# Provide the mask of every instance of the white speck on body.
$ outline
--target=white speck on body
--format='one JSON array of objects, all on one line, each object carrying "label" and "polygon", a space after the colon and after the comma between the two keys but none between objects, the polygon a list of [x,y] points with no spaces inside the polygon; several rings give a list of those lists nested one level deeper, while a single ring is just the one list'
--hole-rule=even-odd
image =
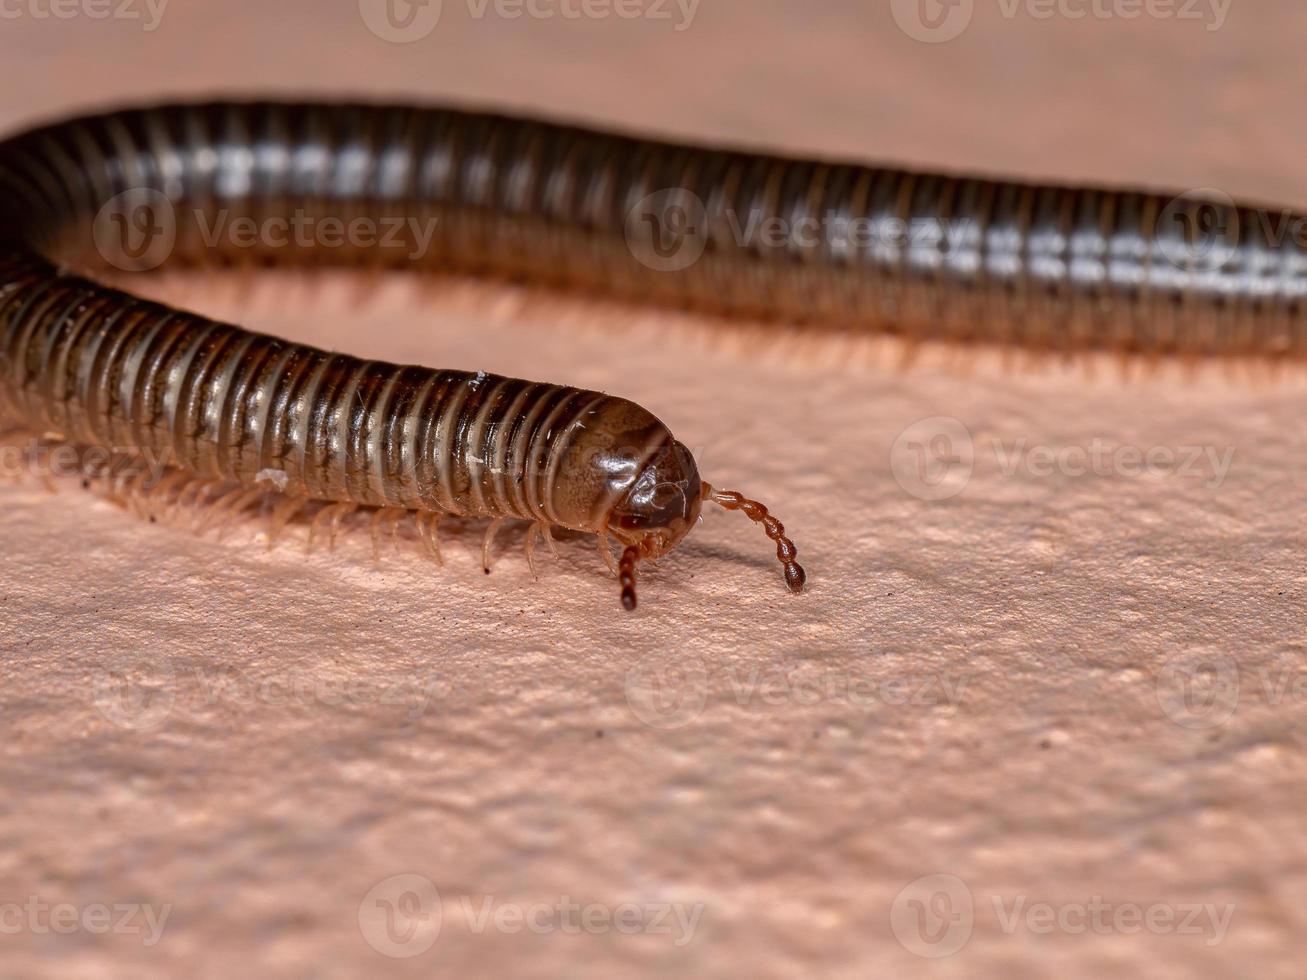
[{"label": "white speck on body", "polygon": [[259,471],[254,479],[255,484],[266,483],[272,484],[277,490],[281,491],[285,489],[289,481],[289,475],[282,471],[270,468]]}]

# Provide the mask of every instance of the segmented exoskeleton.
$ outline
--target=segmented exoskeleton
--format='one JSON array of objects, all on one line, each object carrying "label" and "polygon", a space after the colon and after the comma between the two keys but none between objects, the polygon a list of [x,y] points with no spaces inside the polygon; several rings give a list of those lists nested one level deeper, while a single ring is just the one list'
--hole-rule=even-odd
[{"label": "segmented exoskeleton", "polygon": [[[145,300],[67,272],[52,262],[141,268],[160,234],[167,238],[164,258],[199,263],[254,257],[228,238],[220,247],[205,240],[209,221],[278,217],[291,229],[367,215],[372,227],[413,231],[420,217],[444,229],[438,250],[421,255],[408,240],[404,262],[448,264],[452,255],[488,257],[497,248],[495,211],[476,212],[470,172],[477,167],[455,149],[473,118],[417,110],[343,107],[208,106],[121,113],[47,127],[0,145],[0,415],[73,443],[167,460],[179,473],[233,482],[235,501],[267,493],[269,482],[294,506],[305,499],[417,514],[419,530],[433,538],[438,514],[490,517],[485,550],[503,518],[531,520],[528,555],[537,531],[558,527],[598,533],[605,557],[610,536],[624,548],[616,568],[626,609],[635,608],[635,563],[667,553],[695,525],[704,499],[745,512],[774,540],[789,588],[801,592],[805,577],[782,526],[760,503],[702,482],[693,457],[655,416],[627,400],[596,392],[494,376],[369,362],[268,337]],[[354,249],[287,239],[280,256],[290,261],[395,262],[383,244]],[[461,219],[446,211],[446,203],[471,210]],[[554,259],[576,261],[556,247]]]},{"label": "segmented exoskeleton", "polygon": [[[403,107],[258,103],[170,106],[87,117],[27,132],[0,145],[0,411],[81,445],[168,454],[180,472],[229,480],[253,493],[268,473],[287,498],[417,512],[425,534],[439,513],[518,519],[597,533],[620,541],[623,602],[633,608],[635,562],[668,552],[690,530],[705,499],[745,512],[773,538],[791,590],[801,591],[805,578],[782,526],[757,502],[702,482],[691,454],[648,411],[614,396],[498,377],[365,362],[252,333],[128,295],[63,270],[104,265],[142,271],[166,262],[387,265],[496,274],[726,314],[836,323],[928,337],[1021,343],[1054,350],[1115,349],[1156,353],[1301,356],[1307,344],[1301,316],[1307,259],[1300,218],[1187,195],[1050,187],[689,147],[489,114]],[[369,236],[347,234],[363,220]]]}]

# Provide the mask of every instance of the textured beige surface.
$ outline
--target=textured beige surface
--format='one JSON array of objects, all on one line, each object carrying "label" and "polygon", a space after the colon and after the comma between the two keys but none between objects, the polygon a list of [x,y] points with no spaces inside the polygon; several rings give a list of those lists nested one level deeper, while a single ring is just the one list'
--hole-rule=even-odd
[{"label": "textured beige surface", "polygon": [[[476,569],[477,529],[452,534],[445,571],[407,554],[373,567],[364,535],[328,554],[264,548],[255,527],[220,542],[141,523],[78,491],[1,490],[0,671],[0,975],[455,975],[1269,977],[1298,975],[1307,891],[1305,800],[1303,384],[1253,375],[1143,376],[929,359],[908,372],[878,347],[763,341],[679,318],[457,283],[429,292],[403,282],[309,286],[294,280],[173,287],[200,309],[357,354],[531,376],[622,392],[658,412],[699,456],[708,479],[743,486],[771,504],[798,540],[812,583],[804,598],[787,597],[763,538],[740,517],[718,512],[646,581],[639,614],[624,615],[589,543],[571,540],[532,583],[511,533],[491,578]],[[880,2],[704,2],[686,31],[656,21],[473,18],[452,0],[431,36],[406,46],[371,36],[354,2],[173,2],[152,34],[133,22],[22,17],[0,21],[0,119],[6,127],[105,101],[221,91],[371,93],[525,106],[675,133],[957,168],[1195,187],[1303,204],[1303,8],[1291,0],[1235,1],[1220,31],[1181,19],[1005,18],[985,2],[962,37],[939,45],[909,39]],[[95,908],[135,903],[168,918],[151,946],[141,912],[105,935]],[[63,904],[80,918],[57,935],[40,909]],[[535,910],[567,900],[594,909],[578,934],[578,913]],[[927,501],[936,480],[955,497]]]}]

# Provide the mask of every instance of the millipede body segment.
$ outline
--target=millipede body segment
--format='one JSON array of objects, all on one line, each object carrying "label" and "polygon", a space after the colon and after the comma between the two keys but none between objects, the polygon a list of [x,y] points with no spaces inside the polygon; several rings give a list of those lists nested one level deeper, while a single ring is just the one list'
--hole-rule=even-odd
[{"label": "millipede body segment", "polygon": [[387,266],[493,274],[731,315],[833,323],[927,337],[1020,343],[1055,350],[1109,349],[1187,355],[1301,356],[1307,346],[1301,308],[1307,275],[1299,218],[1191,196],[1040,186],[683,146],[531,120],[444,109],[338,104],[216,103],[127,110],[40,127],[0,144],[0,415],[77,444],[165,456],[179,472],[253,486],[268,472],[289,497],[420,513],[524,519],[617,540],[623,604],[634,608],[636,564],[671,550],[694,525],[705,500],[746,514],[773,540],[790,589],[801,592],[805,577],[782,525],[760,503],[702,482],[693,457],[651,413],[617,396],[502,377],[369,362],[275,339],[132,296],[69,270],[148,271],[162,264]]}]

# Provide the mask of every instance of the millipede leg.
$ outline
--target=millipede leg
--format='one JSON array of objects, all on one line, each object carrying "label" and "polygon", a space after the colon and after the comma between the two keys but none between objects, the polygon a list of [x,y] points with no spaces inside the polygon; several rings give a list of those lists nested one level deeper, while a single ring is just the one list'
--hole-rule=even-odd
[{"label": "millipede leg", "polygon": [[219,524],[217,538],[220,541],[224,539],[240,516],[251,504],[267,498],[267,490],[261,486],[241,492],[224,511],[218,514]]},{"label": "millipede leg", "polygon": [[538,522],[532,524],[527,531],[525,543],[525,553],[529,571],[534,579],[538,579],[534,558],[534,550],[536,538],[540,532],[540,525]]},{"label": "millipede leg", "polygon": [[174,491],[183,492],[188,483],[194,480],[194,477],[179,469],[172,469],[154,486],[147,490],[148,516],[152,521],[168,517],[176,500],[172,496]]},{"label": "millipede leg", "polygon": [[217,524],[222,518],[227,509],[242,498],[248,492],[244,487],[230,489],[215,500],[208,511],[201,514],[196,529],[197,533],[203,534]]},{"label": "millipede leg", "polygon": [[328,533],[328,550],[334,550],[337,537],[341,523],[348,517],[358,510],[358,505],[350,503],[338,503],[332,508],[333,512],[330,518]]},{"label": "millipede leg", "polygon": [[381,522],[386,514],[386,509],[377,509],[373,514],[370,524],[370,529],[373,557],[374,561],[379,562],[381,558],[380,531]]},{"label": "millipede leg", "polygon": [[201,496],[209,491],[212,485],[209,481],[199,478],[194,478],[184,484],[170,508],[169,517],[180,519],[181,515],[190,507],[198,507]]},{"label": "millipede leg", "polygon": [[618,574],[618,565],[612,554],[609,544],[609,536],[605,533],[599,533],[597,537],[597,542],[598,550],[606,565],[613,574]]},{"label": "millipede leg", "polygon": [[275,545],[281,533],[298,512],[308,503],[304,497],[292,496],[279,502],[272,510],[268,518],[267,539],[267,548],[270,552]]},{"label": "millipede leg", "polygon": [[381,561],[381,529],[388,521],[393,551],[398,550],[399,542],[398,533],[399,521],[407,512],[400,508],[381,507],[374,512],[371,522],[371,532],[374,561]]},{"label": "millipede leg", "polygon": [[328,516],[332,508],[331,506],[324,506],[317,510],[317,511],[310,520],[305,545],[305,553],[311,555],[315,538],[320,525],[324,518]]},{"label": "millipede leg", "polygon": [[416,518],[416,522],[419,533],[425,543],[427,548],[442,567],[444,565],[443,556],[439,543],[438,532],[439,523],[443,515],[438,512],[419,513]]},{"label": "millipede leg", "polygon": [[551,525],[542,521],[537,521],[531,525],[527,533],[525,547],[526,555],[529,569],[534,578],[538,578],[534,561],[534,553],[537,536],[543,536],[553,557],[557,560],[558,554],[554,540],[551,533]]},{"label": "millipede leg", "polygon": [[542,534],[552,557],[556,560],[559,558],[559,554],[556,542],[552,534],[552,526],[546,523],[540,525]]},{"label": "millipede leg", "polygon": [[125,492],[128,506],[134,515],[143,520],[150,520],[154,518],[149,501],[149,495],[150,489],[148,485],[151,475],[148,468],[143,468],[128,481]]},{"label": "millipede leg", "polygon": [[357,509],[357,505],[336,503],[327,505],[318,511],[311,520],[306,545],[306,550],[311,551],[317,533],[321,525],[325,521],[328,527],[328,549],[333,550],[340,522],[347,516]]},{"label": "millipede leg", "polygon": [[504,522],[506,518],[495,518],[487,528],[483,539],[482,556],[482,560],[483,570],[486,575],[490,575],[490,552],[495,536]]},{"label": "millipede leg", "polygon": [[393,508],[389,510],[389,517],[390,537],[392,549],[397,555],[400,550],[400,528],[401,522],[406,515],[408,511],[398,508]]}]

